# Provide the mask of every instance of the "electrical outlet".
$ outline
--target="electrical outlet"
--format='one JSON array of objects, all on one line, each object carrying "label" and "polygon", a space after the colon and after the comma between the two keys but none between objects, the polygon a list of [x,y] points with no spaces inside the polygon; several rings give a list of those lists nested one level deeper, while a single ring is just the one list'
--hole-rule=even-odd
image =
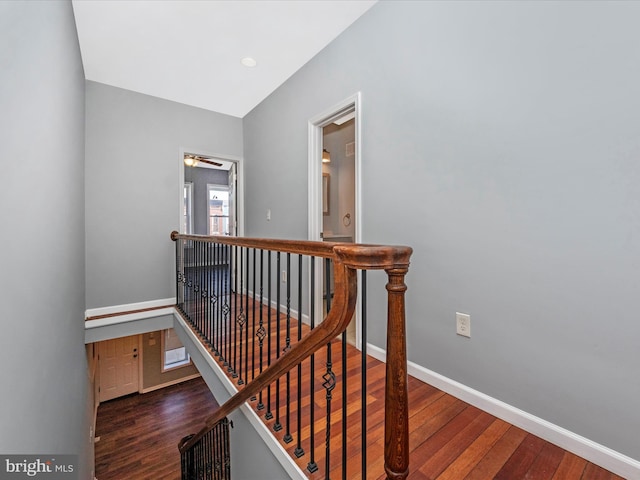
[{"label": "electrical outlet", "polygon": [[471,335],[470,326],[470,315],[456,312],[456,333],[459,335],[471,338],[470,337]]},{"label": "electrical outlet", "polygon": [[282,282],[285,283],[287,282],[287,272],[286,270],[282,270]]},{"label": "electrical outlet", "polygon": [[266,215],[266,220],[269,221],[271,220],[271,209],[268,209]]}]

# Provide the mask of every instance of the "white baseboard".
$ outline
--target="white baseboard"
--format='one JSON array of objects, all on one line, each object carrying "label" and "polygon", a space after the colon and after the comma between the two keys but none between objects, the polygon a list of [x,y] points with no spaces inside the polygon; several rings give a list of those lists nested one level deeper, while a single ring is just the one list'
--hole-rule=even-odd
[{"label": "white baseboard", "polygon": [[[631,458],[552,423],[521,410],[412,362],[408,362],[408,374],[453,396],[520,428],[577,455],[618,475],[628,479],[640,479],[640,461]],[[386,351],[374,345],[367,344],[367,353],[381,361],[386,362]]]},{"label": "white baseboard", "polygon": [[97,308],[89,309],[85,310],[85,318],[87,318],[104,315],[108,315],[120,313],[159,307],[170,305],[175,305],[176,301],[175,297],[172,298],[160,299],[134,303],[130,304],[117,305]]},{"label": "white baseboard", "polygon": [[197,373],[184,377],[178,379],[150,387],[141,389],[139,393],[147,393],[167,387],[188,381],[197,378],[201,377],[201,373]]},{"label": "white baseboard", "polygon": [[[277,302],[273,299],[269,305],[269,299],[263,296],[262,299],[262,304],[268,306],[270,305],[272,309],[277,310],[278,306]],[[295,309],[290,308],[290,312],[291,318],[298,319],[299,317],[299,312]],[[310,320],[309,315],[303,313],[302,318],[302,322],[308,325],[310,324]],[[280,313],[286,313],[286,305],[280,304]],[[253,291],[250,290],[244,293],[252,299],[254,298]],[[258,296],[254,297],[259,300],[261,298]]]}]

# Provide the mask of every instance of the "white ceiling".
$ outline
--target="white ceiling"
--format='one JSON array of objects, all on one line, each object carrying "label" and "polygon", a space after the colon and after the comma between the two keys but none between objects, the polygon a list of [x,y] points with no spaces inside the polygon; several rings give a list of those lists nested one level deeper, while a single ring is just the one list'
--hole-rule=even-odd
[{"label": "white ceiling", "polygon": [[[375,0],[287,0],[237,1],[217,0],[193,1],[167,0],[153,1],[73,0],[73,4],[86,79],[242,118],[374,4]],[[252,57],[257,60],[257,66],[249,69],[240,63],[243,57]]]}]

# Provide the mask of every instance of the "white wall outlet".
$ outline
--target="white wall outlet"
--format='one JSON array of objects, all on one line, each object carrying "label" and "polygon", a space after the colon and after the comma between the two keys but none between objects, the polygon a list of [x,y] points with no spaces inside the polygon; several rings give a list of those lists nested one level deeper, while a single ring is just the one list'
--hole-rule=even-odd
[{"label": "white wall outlet", "polygon": [[286,270],[282,270],[282,282],[285,283],[287,282],[287,272]]},{"label": "white wall outlet", "polygon": [[272,220],[271,219],[271,211],[272,210],[268,209],[266,215],[267,222],[268,221]]},{"label": "white wall outlet", "polygon": [[462,313],[456,312],[456,334],[470,338],[471,334],[470,327],[470,315]]}]

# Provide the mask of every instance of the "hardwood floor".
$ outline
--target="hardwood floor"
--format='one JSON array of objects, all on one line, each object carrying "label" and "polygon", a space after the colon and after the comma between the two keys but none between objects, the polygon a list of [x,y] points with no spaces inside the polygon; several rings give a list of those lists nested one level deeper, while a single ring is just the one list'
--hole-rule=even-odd
[{"label": "hardwood floor", "polygon": [[213,396],[203,380],[199,378],[144,394],[135,394],[102,403],[98,409],[96,435],[101,439],[95,444],[96,476],[97,480],[180,480],[180,458],[177,446],[181,438],[200,429],[203,423],[203,419],[212,414],[218,406]]},{"label": "hardwood floor", "polygon": [[[481,480],[492,479],[515,480],[617,480],[621,478],[585,460],[474,407],[414,378],[409,377],[410,431],[410,480]],[[99,480],[122,479],[179,479],[179,465],[177,442],[184,436],[199,430],[204,420],[217,406],[203,380],[197,379],[159,391],[117,399],[101,405],[98,411],[97,435],[102,438],[96,445],[96,475]],[[383,424],[384,364],[369,357],[367,370],[369,379],[367,425],[367,478],[384,479],[384,428]],[[351,443],[347,449],[347,472],[358,472],[361,459],[359,448],[361,429],[356,420],[347,432]],[[325,429],[317,419],[315,458],[322,470],[308,476],[312,480],[326,478],[323,470]],[[283,443],[284,430],[274,434],[304,471],[309,460],[309,452],[299,460],[292,456],[297,443]],[[360,354],[352,347],[347,345],[347,368],[350,374],[359,368]],[[340,342],[334,342],[335,371],[340,372]],[[310,389],[306,388],[301,402],[303,411],[308,410],[310,403]],[[347,398],[359,396],[359,386],[354,381],[349,387]],[[340,464],[331,470],[331,479],[342,478]],[[309,442],[309,428],[302,428],[301,441]],[[296,432],[295,415],[297,406],[292,404],[292,432]],[[332,438],[342,434],[332,418]],[[314,405],[323,411],[322,395],[316,395]],[[360,414],[347,404],[349,419]],[[348,473],[348,480],[360,478],[358,473]],[[306,372],[302,379],[304,384],[309,384]],[[339,460],[341,455],[339,451],[331,458]],[[336,389],[335,401],[339,401],[340,393]],[[263,420],[272,427],[273,420]]]}]

